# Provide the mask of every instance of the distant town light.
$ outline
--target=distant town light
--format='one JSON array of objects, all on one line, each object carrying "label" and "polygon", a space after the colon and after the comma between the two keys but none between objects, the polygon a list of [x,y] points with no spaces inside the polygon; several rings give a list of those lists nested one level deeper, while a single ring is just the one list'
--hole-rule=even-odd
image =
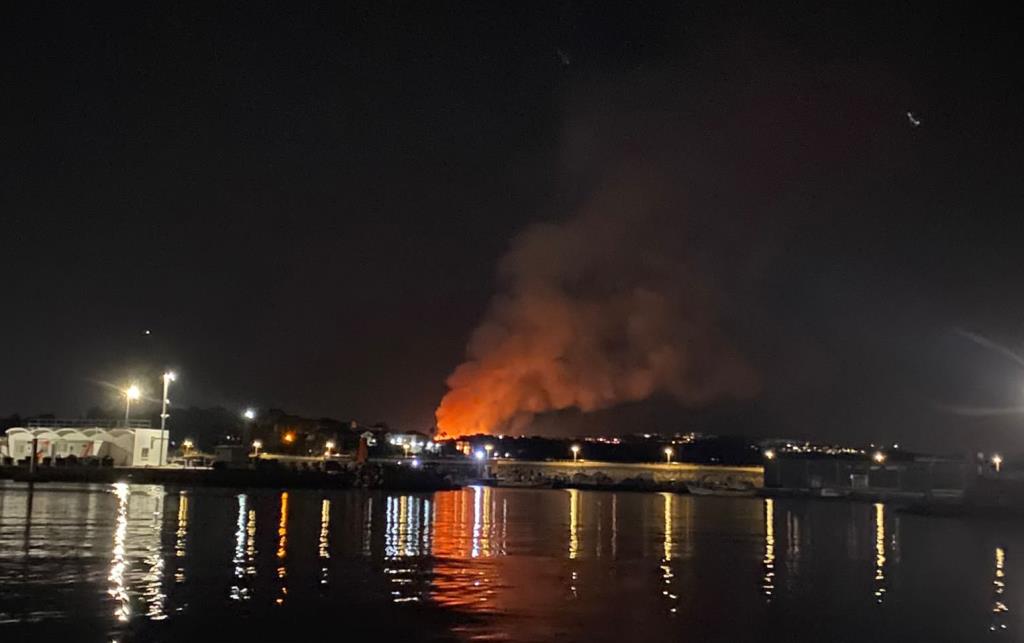
[{"label": "distant town light", "polygon": [[243,417],[247,420],[251,420],[255,419],[256,415],[256,411],[252,408],[246,408],[243,413]]},{"label": "distant town light", "polygon": [[419,468],[420,464],[420,462],[418,458],[413,458],[411,462],[411,466],[414,468]]},{"label": "distant town light", "polygon": [[887,456],[883,452],[879,451],[875,451],[872,456],[872,457],[875,462],[880,464],[885,462]]},{"label": "distant town light", "polygon": [[769,460],[773,460],[776,456],[776,452],[772,449],[766,449],[763,454],[766,459]]},{"label": "distant town light", "polygon": [[478,450],[474,452],[474,456],[476,460],[481,461],[485,460],[485,452],[481,450]]},{"label": "distant town light", "polygon": [[286,443],[290,444],[294,442],[296,437],[294,432],[289,431],[283,435],[282,440]]}]

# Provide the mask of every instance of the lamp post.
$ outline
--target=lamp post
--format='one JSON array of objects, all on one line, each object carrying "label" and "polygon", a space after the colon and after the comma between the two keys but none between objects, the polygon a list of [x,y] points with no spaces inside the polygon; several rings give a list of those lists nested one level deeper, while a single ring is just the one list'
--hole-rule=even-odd
[{"label": "lamp post", "polygon": [[486,444],[484,447],[488,459],[492,458],[492,453],[494,449],[494,445],[492,444]]},{"label": "lamp post", "polygon": [[330,457],[335,446],[335,442],[330,440],[325,443],[325,457]]},{"label": "lamp post", "polygon": [[241,414],[243,421],[243,427],[242,444],[247,443],[251,438],[253,421],[256,417],[256,412],[254,408],[248,406]]},{"label": "lamp post", "polygon": [[141,392],[137,384],[131,384],[124,392],[126,400],[125,423],[125,428],[130,428],[130,415],[131,401],[139,399]]},{"label": "lamp post", "polygon": [[667,464],[671,464],[672,457],[673,455],[673,451],[672,447],[665,447],[664,452],[666,459]]},{"label": "lamp post", "polygon": [[578,462],[578,457],[580,450],[580,446],[577,444],[573,444],[570,448],[572,453],[574,462]]},{"label": "lamp post", "polygon": [[258,457],[260,450],[263,446],[261,440],[257,439],[252,442],[253,452],[253,457]]},{"label": "lamp post", "polygon": [[169,387],[170,383],[176,380],[176,374],[172,371],[167,371],[162,375],[163,385],[163,390],[161,411],[160,418],[160,449],[158,465],[162,466],[166,464],[166,454],[168,443],[168,435],[166,432],[166,421],[169,416],[167,410],[169,403]]},{"label": "lamp post", "polygon": [[1003,458],[998,454],[992,455],[991,461],[997,474],[1001,471],[1001,465],[1003,462]]}]

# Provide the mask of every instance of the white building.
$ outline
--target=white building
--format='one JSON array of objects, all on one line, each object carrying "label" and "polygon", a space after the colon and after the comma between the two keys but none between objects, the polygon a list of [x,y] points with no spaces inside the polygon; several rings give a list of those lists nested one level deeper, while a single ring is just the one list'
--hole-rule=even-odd
[{"label": "white building", "polygon": [[16,462],[32,456],[32,442],[36,440],[36,459],[75,456],[80,459],[91,457],[103,458],[110,457],[113,461],[114,466],[158,466],[166,464],[168,432],[150,428],[108,428],[100,426],[59,426],[59,421],[52,426],[17,427],[6,430],[7,452]]}]

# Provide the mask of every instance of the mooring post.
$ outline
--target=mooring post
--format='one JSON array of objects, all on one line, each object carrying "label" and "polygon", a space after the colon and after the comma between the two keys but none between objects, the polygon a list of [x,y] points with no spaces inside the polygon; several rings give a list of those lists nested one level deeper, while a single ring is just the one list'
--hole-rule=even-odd
[{"label": "mooring post", "polygon": [[29,460],[29,472],[34,473],[36,469],[36,461],[38,449],[38,437],[33,437],[31,444],[31,456]]}]

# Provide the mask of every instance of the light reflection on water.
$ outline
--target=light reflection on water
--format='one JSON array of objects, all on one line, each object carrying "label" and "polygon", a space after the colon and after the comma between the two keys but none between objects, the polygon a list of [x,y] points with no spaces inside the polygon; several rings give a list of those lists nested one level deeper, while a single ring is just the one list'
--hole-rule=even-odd
[{"label": "light reflection on water", "polygon": [[[172,490],[147,485],[65,486],[0,484],[0,629],[23,623],[86,622],[116,638],[123,632],[212,619],[226,627],[263,614],[303,628],[316,621],[286,616],[306,609],[332,616],[355,605],[381,623],[421,622],[422,632],[461,638],[636,640],[763,640],[763,625],[799,612],[803,617],[787,622],[792,641],[817,640],[831,627],[888,641],[900,633],[968,640],[979,631],[1018,632],[1007,579],[1015,562],[1001,543],[1023,535],[1016,523],[989,525],[897,515],[886,505],[775,499],[720,499],[671,494],[614,494],[582,491],[506,490],[480,486],[433,494],[396,494],[360,492]],[[453,622],[439,625],[428,613],[451,615]]]},{"label": "light reflection on water", "polygon": [[885,548],[885,512],[883,503],[874,503],[875,535],[875,576],[874,574],[875,588],[874,595],[877,603],[881,604],[884,599],[886,590],[885,581],[885,567],[886,563]]},{"label": "light reflection on water", "polygon": [[774,520],[774,499],[767,497],[764,501],[765,523],[765,540],[763,561],[764,571],[762,588],[766,599],[770,601],[775,589],[775,543]]}]

